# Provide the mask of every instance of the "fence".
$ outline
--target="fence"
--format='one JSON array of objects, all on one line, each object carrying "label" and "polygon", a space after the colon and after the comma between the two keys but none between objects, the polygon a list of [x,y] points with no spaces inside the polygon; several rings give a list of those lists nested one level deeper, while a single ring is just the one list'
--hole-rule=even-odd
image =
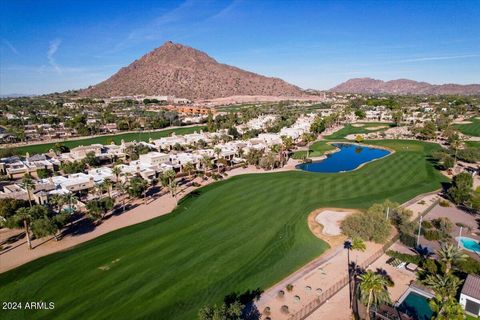
[{"label": "fence", "polygon": [[[290,316],[287,320],[301,320],[305,319],[332,297],[348,284],[348,274],[328,289],[324,291],[315,299],[303,307],[298,311]],[[393,237],[376,252],[367,259],[358,265],[361,269],[366,269],[374,262],[378,259],[398,240],[400,235],[397,232]],[[414,221],[418,221],[422,217],[423,217],[431,211],[439,202],[439,200],[437,200],[423,211]]]}]

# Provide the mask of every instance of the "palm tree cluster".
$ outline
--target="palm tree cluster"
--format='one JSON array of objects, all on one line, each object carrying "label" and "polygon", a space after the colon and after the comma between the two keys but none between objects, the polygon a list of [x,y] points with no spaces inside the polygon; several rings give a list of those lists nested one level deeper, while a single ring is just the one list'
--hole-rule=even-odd
[{"label": "palm tree cluster", "polygon": [[435,273],[427,273],[424,277],[423,283],[434,291],[435,295],[429,302],[429,304],[434,314],[432,319],[437,320],[464,319],[464,311],[456,298],[458,290],[463,281],[455,275],[452,269],[454,265],[466,259],[468,257],[456,246],[449,243],[442,243],[440,249],[437,251],[438,261],[443,266]]}]

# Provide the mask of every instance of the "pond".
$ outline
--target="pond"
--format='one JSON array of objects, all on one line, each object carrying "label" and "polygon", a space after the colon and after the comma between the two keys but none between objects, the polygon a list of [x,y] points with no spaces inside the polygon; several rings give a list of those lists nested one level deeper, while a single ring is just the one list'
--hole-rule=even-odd
[{"label": "pond", "polygon": [[334,146],[340,149],[340,150],[331,154],[327,155],[327,158],[322,160],[309,163],[305,163],[297,165],[296,168],[306,171],[313,172],[333,173],[340,172],[351,171],[357,168],[363,164],[373,160],[381,158],[390,154],[390,151],[382,149],[348,143],[335,143]]}]

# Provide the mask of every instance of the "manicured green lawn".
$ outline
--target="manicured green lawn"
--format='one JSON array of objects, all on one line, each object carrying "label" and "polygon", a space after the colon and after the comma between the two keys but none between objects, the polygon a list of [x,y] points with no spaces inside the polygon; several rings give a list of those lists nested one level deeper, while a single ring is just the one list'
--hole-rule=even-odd
[{"label": "manicured green lawn", "polygon": [[475,117],[472,118],[468,120],[472,122],[473,123],[467,124],[462,124],[454,125],[457,127],[459,131],[466,135],[473,136],[480,136],[480,120]]},{"label": "manicured green lawn", "polygon": [[[321,140],[322,141],[317,141],[310,145],[310,150],[309,157],[317,157],[321,156],[327,151],[335,149],[336,148],[326,143],[325,141]],[[304,159],[307,153],[306,151],[295,151],[292,157],[295,159]]]},{"label": "manicured green lawn", "polygon": [[[195,131],[199,131],[206,128],[203,126],[195,126],[193,127],[179,128],[153,132],[149,132],[127,133],[109,136],[102,136],[85,139],[61,142],[61,144],[65,145],[70,148],[73,148],[81,145],[100,144],[110,144],[113,140],[116,144],[120,144],[122,139],[126,142],[135,140],[138,141],[147,141],[151,138],[156,139],[167,136],[174,132],[179,135],[191,133]],[[55,143],[48,143],[44,144],[40,144],[20,147],[16,149],[20,155],[28,152],[32,155],[38,153],[46,153],[53,147]]]},{"label": "manicured green lawn", "polygon": [[55,309],[50,311],[1,311],[1,319],[183,319],[188,320],[195,319],[198,309],[205,304],[219,303],[229,293],[269,287],[324,252],[328,245],[312,235],[308,228],[306,218],[313,209],[326,206],[331,207],[364,208],[388,198],[401,203],[419,194],[437,189],[444,179],[426,159],[428,154],[440,148],[433,144],[408,141],[375,141],[371,143],[393,147],[397,152],[353,172],[325,174],[296,171],[238,176],[203,188],[180,203],[179,207],[171,214],[107,234],[70,250],[42,258],[0,275],[0,301],[55,301]]}]

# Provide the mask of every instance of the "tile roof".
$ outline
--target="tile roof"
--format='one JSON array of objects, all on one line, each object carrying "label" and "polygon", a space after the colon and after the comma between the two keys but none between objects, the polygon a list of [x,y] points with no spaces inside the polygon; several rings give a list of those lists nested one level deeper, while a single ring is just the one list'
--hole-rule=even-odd
[{"label": "tile roof", "polygon": [[461,292],[462,294],[467,295],[471,297],[476,299],[480,299],[480,277],[476,275],[469,274],[466,279]]}]

